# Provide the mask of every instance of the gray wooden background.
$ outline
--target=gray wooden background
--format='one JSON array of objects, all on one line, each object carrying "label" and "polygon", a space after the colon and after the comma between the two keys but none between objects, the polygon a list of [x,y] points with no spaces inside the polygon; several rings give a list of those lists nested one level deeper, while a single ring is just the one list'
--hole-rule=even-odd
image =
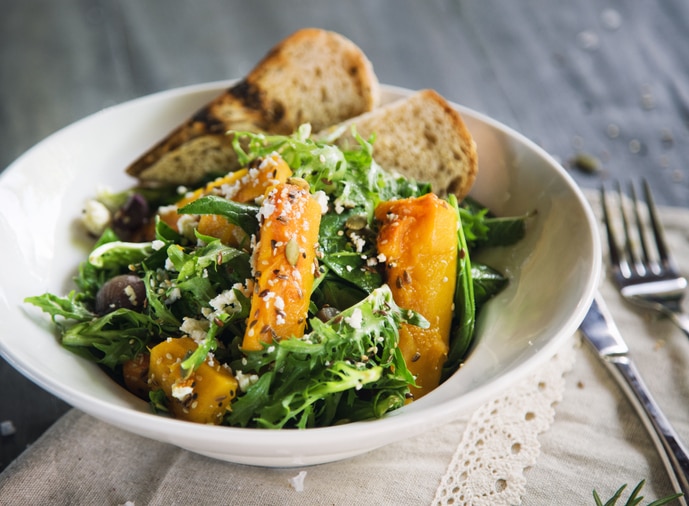
[{"label": "gray wooden background", "polygon": [[[302,27],[313,26],[334,30],[352,39],[367,53],[381,82],[412,88],[434,88],[447,98],[491,116],[531,138],[562,162],[580,185],[591,189],[612,178],[648,177],[660,204],[689,207],[689,3],[684,0],[583,0],[564,2],[541,0],[343,0],[339,1],[281,0],[0,0],[0,171],[37,142],[66,125],[103,108],[164,89],[242,76],[281,38]],[[0,422],[11,421],[17,432],[0,438],[0,471],[69,407],[36,387],[0,359]]]}]

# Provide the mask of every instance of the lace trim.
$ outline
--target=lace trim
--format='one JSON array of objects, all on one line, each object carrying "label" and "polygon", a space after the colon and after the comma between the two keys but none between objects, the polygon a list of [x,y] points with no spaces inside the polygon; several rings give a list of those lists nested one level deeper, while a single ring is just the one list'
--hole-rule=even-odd
[{"label": "lace trim", "polygon": [[575,350],[579,345],[579,339],[571,338],[555,356],[534,374],[503,395],[481,406],[472,416],[436,493],[432,504],[436,506],[457,505],[519,505],[525,490],[526,480],[523,474],[525,469],[535,464],[540,451],[538,435],[548,430],[554,419],[555,405],[562,399],[565,383],[564,375],[572,369],[575,359]]}]

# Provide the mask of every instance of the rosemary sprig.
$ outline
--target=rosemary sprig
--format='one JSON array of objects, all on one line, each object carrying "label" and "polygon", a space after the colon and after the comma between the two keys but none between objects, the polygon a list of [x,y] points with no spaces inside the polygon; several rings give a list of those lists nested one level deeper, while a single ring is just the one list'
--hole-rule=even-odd
[{"label": "rosemary sprig", "polygon": [[[596,490],[593,490],[593,496],[596,502],[596,506],[615,506],[626,488],[628,484],[625,484],[620,487],[610,499],[605,502],[601,500]],[[638,506],[645,497],[639,495],[645,483],[645,480],[641,480],[635,487],[624,506]],[[648,503],[647,506],[658,506],[665,505],[683,496],[682,492]]]}]

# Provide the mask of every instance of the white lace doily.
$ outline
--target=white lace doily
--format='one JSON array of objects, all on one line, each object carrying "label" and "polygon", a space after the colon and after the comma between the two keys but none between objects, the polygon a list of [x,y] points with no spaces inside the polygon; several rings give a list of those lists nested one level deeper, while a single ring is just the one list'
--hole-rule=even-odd
[{"label": "white lace doily", "polygon": [[504,394],[480,407],[472,416],[435,495],[433,506],[460,505],[490,506],[505,505],[519,505],[525,489],[526,479],[523,473],[525,469],[535,464],[540,451],[538,436],[549,428],[553,421],[555,412],[554,407],[562,399],[565,383],[565,374],[571,370],[575,359],[575,348],[581,344],[577,335],[567,342],[557,354],[540,369]]}]

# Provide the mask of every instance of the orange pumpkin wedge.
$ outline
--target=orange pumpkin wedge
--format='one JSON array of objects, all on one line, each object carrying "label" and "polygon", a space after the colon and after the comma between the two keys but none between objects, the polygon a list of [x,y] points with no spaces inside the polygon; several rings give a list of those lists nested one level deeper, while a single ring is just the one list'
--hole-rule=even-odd
[{"label": "orange pumpkin wedge", "polygon": [[[161,212],[160,217],[164,222],[175,230],[179,232],[178,221],[181,216],[177,213],[178,209],[204,196],[218,193],[233,201],[245,203],[250,202],[263,195],[268,190],[278,184],[283,183],[292,175],[292,171],[279,154],[275,153],[260,161],[256,167],[238,170],[211,182],[183,198],[173,206],[166,208]],[[197,229],[199,233],[212,237],[219,238],[224,244],[237,247],[247,241],[242,229],[227,221],[224,217],[215,215],[204,215],[199,218]]]},{"label": "orange pumpkin wedge", "polygon": [[259,214],[260,227],[258,239],[252,260],[255,277],[254,291],[252,295],[250,314],[242,346],[243,350],[261,350],[265,344],[290,336],[300,337],[304,333],[310,297],[317,268],[316,252],[321,215],[321,206],[304,187],[286,183],[278,185],[267,192]]},{"label": "orange pumpkin wedge", "polygon": [[375,211],[375,217],[381,224],[377,238],[377,250],[386,257],[386,280],[391,289],[395,302],[401,307],[417,311],[429,321],[430,327],[426,329],[405,324],[400,329],[400,349],[411,372],[416,378],[417,387],[412,387],[412,395],[417,399],[434,389],[439,384],[442,368],[448,354],[456,278],[458,247],[457,230],[458,222],[456,213],[447,203],[433,194],[428,194],[421,197],[384,202],[378,205]]},{"label": "orange pumpkin wedge", "polygon": [[230,370],[207,358],[188,378],[181,369],[181,362],[198,347],[196,342],[188,337],[168,339],[151,348],[148,375],[149,386],[154,390],[162,389],[167,399],[170,411],[178,418],[193,422],[209,424],[220,424],[226,411],[230,408],[230,403],[237,393],[238,382]]}]

